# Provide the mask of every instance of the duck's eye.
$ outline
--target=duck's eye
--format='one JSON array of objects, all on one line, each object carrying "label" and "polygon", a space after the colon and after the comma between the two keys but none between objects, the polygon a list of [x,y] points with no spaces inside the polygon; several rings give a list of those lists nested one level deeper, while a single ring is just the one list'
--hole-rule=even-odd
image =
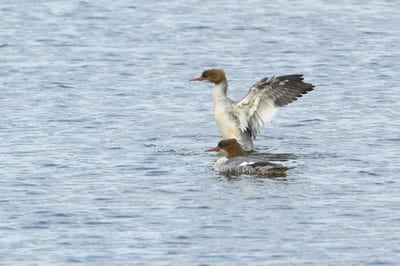
[{"label": "duck's eye", "polygon": [[212,75],[211,71],[207,71],[207,70],[202,73],[202,78],[208,78]]}]

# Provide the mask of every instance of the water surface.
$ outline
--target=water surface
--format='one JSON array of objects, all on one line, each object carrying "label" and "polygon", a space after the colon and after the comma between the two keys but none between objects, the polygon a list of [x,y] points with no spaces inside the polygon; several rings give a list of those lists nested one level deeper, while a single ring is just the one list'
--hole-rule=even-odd
[{"label": "water surface", "polygon": [[[396,1],[277,1],[219,2],[195,1],[5,1],[0,3],[0,54],[2,61],[0,72],[1,91],[0,142],[0,262],[5,265],[239,265],[398,265],[400,258],[400,207],[399,203],[400,143],[399,64],[400,6]],[[247,176],[229,179],[209,169],[216,157],[203,151],[216,145],[220,138],[213,120],[210,84],[187,82],[209,67],[225,68],[230,84],[229,96],[237,100],[244,96],[250,86],[264,76],[301,73],[316,86],[314,91],[279,111],[274,119],[254,142],[260,152],[291,155],[290,165],[294,167],[285,179],[259,179]]]}]

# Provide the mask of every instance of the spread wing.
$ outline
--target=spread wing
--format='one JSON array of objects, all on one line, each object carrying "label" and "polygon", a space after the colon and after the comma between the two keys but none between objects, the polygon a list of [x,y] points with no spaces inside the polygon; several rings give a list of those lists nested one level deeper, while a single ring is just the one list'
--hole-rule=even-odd
[{"label": "spread wing", "polygon": [[279,107],[284,106],[292,102],[301,97],[309,91],[313,90],[313,84],[303,82],[303,75],[288,75],[284,76],[265,78],[253,85],[246,96],[241,100],[234,103],[234,109],[240,124],[240,128],[243,132],[247,130],[250,131],[252,137],[255,137],[260,131],[273,117]]}]

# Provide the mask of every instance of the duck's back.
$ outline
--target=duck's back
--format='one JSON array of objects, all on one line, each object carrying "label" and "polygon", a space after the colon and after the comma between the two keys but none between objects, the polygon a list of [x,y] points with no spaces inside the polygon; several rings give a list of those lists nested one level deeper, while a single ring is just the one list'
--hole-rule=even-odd
[{"label": "duck's back", "polygon": [[263,161],[257,158],[244,156],[237,156],[223,161],[221,157],[221,160],[215,169],[224,174],[231,175],[240,175],[242,174],[253,175],[261,177],[281,177],[286,175],[286,171],[288,168],[280,165],[265,161]]}]

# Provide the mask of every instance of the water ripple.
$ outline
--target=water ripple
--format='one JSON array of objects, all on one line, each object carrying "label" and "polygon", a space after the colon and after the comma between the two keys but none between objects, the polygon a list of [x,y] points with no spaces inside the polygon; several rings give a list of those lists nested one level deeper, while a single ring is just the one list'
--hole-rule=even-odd
[{"label": "water ripple", "polygon": [[[397,265],[400,260],[399,192],[399,100],[399,4],[395,1],[344,2],[303,0],[298,2],[252,0],[245,3],[230,1],[136,1],[134,5],[128,1],[23,1],[5,1],[0,4],[2,66],[1,70],[0,163],[0,228],[1,240],[0,261],[5,265],[60,265],[64,264],[123,265],[250,265],[357,265],[380,264]],[[210,167],[220,155],[208,155],[203,151],[219,142],[220,136],[213,120],[212,99],[212,84],[187,82],[207,68],[224,68],[229,80],[229,95],[240,100],[255,81],[267,76],[303,73],[306,80],[316,85],[315,90],[280,110],[254,142],[259,151],[252,155],[291,166],[285,179],[261,179],[246,175],[231,177],[221,176]]]}]

